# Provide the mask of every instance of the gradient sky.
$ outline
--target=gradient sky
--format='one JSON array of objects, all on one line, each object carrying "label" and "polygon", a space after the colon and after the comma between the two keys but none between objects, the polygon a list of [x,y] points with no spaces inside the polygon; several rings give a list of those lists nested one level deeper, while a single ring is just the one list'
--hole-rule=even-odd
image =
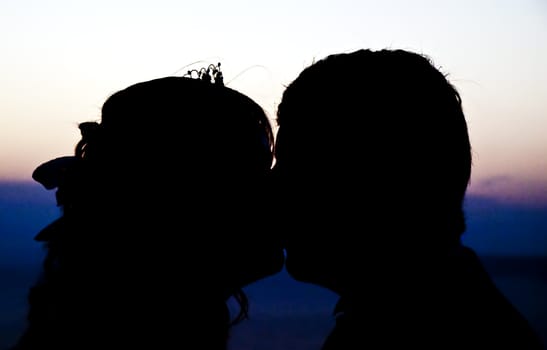
[{"label": "gradient sky", "polygon": [[136,82],[168,75],[182,75],[189,69],[221,62],[227,85],[245,93],[259,102],[273,119],[283,88],[308,64],[331,53],[367,48],[401,48],[425,53],[445,73],[462,94],[474,152],[474,166],[470,191],[504,199],[547,203],[547,2],[543,0],[470,0],[451,1],[363,0],[310,1],[279,0],[266,2],[241,0],[197,2],[174,0],[94,0],[84,1],[62,0],[1,0],[0,5],[1,56],[0,62],[0,180],[29,180],[32,170],[42,162],[58,156],[70,154],[79,137],[78,122],[99,119],[101,105],[110,94]]}]

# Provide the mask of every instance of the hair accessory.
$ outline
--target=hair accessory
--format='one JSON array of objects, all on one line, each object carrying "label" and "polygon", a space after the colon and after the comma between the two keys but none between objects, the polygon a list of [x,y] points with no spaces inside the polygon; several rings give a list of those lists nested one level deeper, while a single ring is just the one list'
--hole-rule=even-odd
[{"label": "hair accessory", "polygon": [[202,68],[199,70],[196,69],[188,70],[185,76],[193,78],[212,83],[212,84],[224,86],[224,82],[223,75],[220,69],[221,63],[219,62],[216,66],[211,64],[206,68]]},{"label": "hair accessory", "polygon": [[77,163],[79,159],[75,156],[63,156],[48,161],[39,165],[32,173],[32,178],[36,181],[43,185],[46,189],[50,190],[58,187],[66,173]]}]

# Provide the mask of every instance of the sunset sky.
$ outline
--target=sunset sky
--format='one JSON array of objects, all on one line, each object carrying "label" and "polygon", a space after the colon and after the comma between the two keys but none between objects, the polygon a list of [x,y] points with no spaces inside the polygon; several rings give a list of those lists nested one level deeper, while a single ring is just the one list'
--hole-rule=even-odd
[{"label": "sunset sky", "polygon": [[100,119],[100,106],[111,93],[137,82],[169,75],[183,75],[187,70],[221,62],[227,85],[247,94],[261,104],[273,120],[284,87],[305,67],[328,54],[365,48],[401,48],[424,53],[444,72],[461,93],[469,125],[474,158],[471,192],[510,200],[547,203],[547,2],[543,0],[471,0],[449,1],[364,0],[300,1],[279,0],[267,2],[244,0],[196,2],[173,0],[95,0],[91,1],[47,0],[1,0],[0,5],[0,30],[2,34],[0,64],[0,180],[29,180],[33,169],[42,162],[58,156],[71,154],[79,137],[78,122]]}]

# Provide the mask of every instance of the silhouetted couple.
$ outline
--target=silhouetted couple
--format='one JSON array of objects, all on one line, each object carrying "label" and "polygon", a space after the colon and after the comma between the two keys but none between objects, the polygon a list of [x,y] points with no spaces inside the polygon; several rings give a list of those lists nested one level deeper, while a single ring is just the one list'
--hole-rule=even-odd
[{"label": "silhouetted couple", "polygon": [[[543,349],[528,323],[495,286],[473,251],[460,243],[465,227],[463,204],[471,170],[471,148],[460,96],[442,73],[423,55],[401,50],[360,50],[349,53],[333,54],[309,66],[286,88],[278,109],[275,145],[271,124],[261,107],[246,96],[223,85],[218,67],[208,67],[195,77],[167,77],[135,84],[110,96],[102,107],[101,122],[80,123],[82,136],[74,156],[57,158],[38,167],[33,178],[55,192],[64,214],[36,237],[48,245],[42,280],[31,289],[28,327],[15,349],[180,348],[229,349],[230,327],[245,319],[249,310],[243,287],[286,269],[297,280],[327,288],[341,296],[336,307],[336,326],[326,338],[323,349],[426,348]],[[233,315],[227,303],[231,297],[238,301],[241,309]]]}]

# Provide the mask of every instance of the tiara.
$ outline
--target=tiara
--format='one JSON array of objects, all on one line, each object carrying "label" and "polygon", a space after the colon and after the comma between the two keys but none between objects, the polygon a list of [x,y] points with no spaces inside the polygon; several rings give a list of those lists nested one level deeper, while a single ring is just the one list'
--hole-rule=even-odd
[{"label": "tiara", "polygon": [[223,75],[220,69],[221,64],[220,62],[216,65],[211,64],[206,68],[202,67],[202,68],[198,70],[196,69],[188,70],[184,76],[197,79],[204,81],[209,82],[216,85],[224,85]]}]

